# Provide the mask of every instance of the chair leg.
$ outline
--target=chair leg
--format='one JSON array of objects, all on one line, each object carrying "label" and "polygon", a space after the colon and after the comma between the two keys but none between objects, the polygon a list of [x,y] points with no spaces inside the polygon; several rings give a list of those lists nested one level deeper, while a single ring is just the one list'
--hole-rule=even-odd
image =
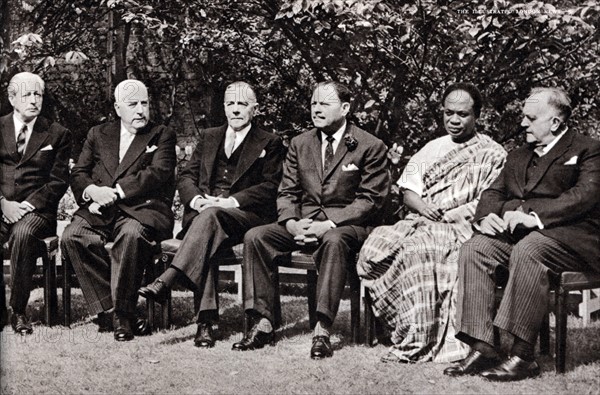
[{"label": "chair leg", "polygon": [[72,268],[70,263],[67,258],[63,255],[61,259],[62,261],[63,278],[62,279],[62,291],[63,313],[63,324],[65,327],[69,327],[71,323],[71,282]]},{"label": "chair leg", "polygon": [[316,300],[317,278],[318,276],[316,270],[307,270],[307,285],[309,317],[309,322],[311,330],[315,327],[317,322],[316,311]]},{"label": "chair leg", "polygon": [[365,341],[368,346],[373,347],[375,342],[375,319],[372,308],[372,302],[369,290],[365,288],[364,293],[363,300],[365,311]]},{"label": "chair leg", "polygon": [[273,287],[275,295],[274,296],[274,307],[273,305],[274,311],[274,329],[278,329],[282,326],[282,322],[281,301],[280,297],[279,276],[278,267],[276,267],[272,275]]},{"label": "chair leg", "polygon": [[43,266],[44,288],[44,319],[47,326],[52,326],[57,313],[57,304],[56,281],[56,269],[55,254],[50,255],[50,253],[46,252],[42,256]]},{"label": "chair leg", "polygon": [[566,357],[567,324],[567,311],[566,300],[568,292],[561,287],[560,286],[557,292],[556,334],[555,349],[556,353],[555,368],[558,373],[565,373]]},{"label": "chair leg", "polygon": [[354,270],[350,270],[348,274],[348,280],[350,284],[350,291],[351,313],[351,339],[354,344],[360,344],[360,288],[361,286],[360,279]]},{"label": "chair leg", "polygon": [[549,316],[548,312],[544,317],[540,331],[539,339],[540,343],[540,354],[545,355],[549,355],[550,341]]}]

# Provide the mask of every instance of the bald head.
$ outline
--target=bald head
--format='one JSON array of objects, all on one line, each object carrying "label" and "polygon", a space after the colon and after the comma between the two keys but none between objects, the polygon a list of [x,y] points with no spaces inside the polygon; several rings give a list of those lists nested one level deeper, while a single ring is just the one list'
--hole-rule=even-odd
[{"label": "bald head", "polygon": [[7,89],[9,101],[13,108],[16,115],[23,122],[28,123],[39,115],[42,108],[44,88],[45,90],[44,82],[38,75],[28,72],[23,72],[14,75],[10,81]]},{"label": "bald head", "polygon": [[136,133],[147,125],[149,118],[149,105],[148,92],[146,87],[141,81],[129,79],[131,80],[125,80],[118,84],[115,90],[115,110],[117,114],[121,119],[122,124],[130,133]]}]

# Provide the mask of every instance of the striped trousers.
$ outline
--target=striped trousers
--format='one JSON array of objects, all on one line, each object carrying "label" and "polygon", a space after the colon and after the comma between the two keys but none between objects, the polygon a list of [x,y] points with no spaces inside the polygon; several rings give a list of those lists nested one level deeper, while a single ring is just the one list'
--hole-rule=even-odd
[{"label": "striped trousers", "polygon": [[[118,217],[113,225],[101,227],[94,227],[81,217],[74,216],[72,222],[66,227],[61,239],[61,250],[72,265],[77,276],[83,293],[87,303],[89,313],[93,315],[113,309],[122,313],[134,313],[138,297],[137,292],[141,285],[144,269],[153,257],[153,247],[155,243],[153,239],[154,229],[145,226],[133,218],[122,216]],[[105,249],[105,244],[110,241],[114,242],[110,255]]]},{"label": "striped trousers", "polygon": [[14,313],[25,314],[28,301],[31,292],[33,275],[35,271],[37,258],[44,252],[45,248],[43,239],[52,235],[55,230],[56,225],[51,223],[48,219],[34,212],[27,214],[20,220],[14,224],[6,224],[0,220],[0,241],[2,245],[8,240],[10,253],[11,277],[10,287],[11,291],[10,304]]},{"label": "striped trousers", "polygon": [[[493,345],[493,325],[531,343],[535,342],[548,306],[551,277],[566,270],[585,270],[586,266],[576,253],[557,241],[534,230],[515,244],[501,237],[495,238],[483,235],[476,235],[461,247],[459,257],[457,320],[458,325],[456,338],[469,344],[476,339]],[[506,284],[503,297],[496,313],[495,307],[495,286]]]}]

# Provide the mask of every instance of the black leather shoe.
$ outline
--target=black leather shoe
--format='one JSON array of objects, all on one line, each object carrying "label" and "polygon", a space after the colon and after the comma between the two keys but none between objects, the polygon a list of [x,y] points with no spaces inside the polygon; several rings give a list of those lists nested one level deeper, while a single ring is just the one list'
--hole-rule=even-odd
[{"label": "black leather shoe", "polygon": [[98,332],[102,333],[109,332],[113,331],[113,322],[112,313],[102,312],[98,314],[96,318],[91,321],[98,325]]},{"label": "black leather shoe", "polygon": [[274,341],[274,331],[269,332],[265,332],[258,330],[258,326],[256,324],[250,332],[248,336],[244,337],[240,342],[233,343],[232,350],[239,351],[245,351],[263,348],[266,344],[272,344]]},{"label": "black leather shoe", "polygon": [[313,359],[324,359],[322,358],[332,357],[333,353],[333,349],[331,345],[330,340],[328,336],[314,336],[312,340],[312,346],[310,352],[310,358]]},{"label": "black leather shoe", "polygon": [[133,331],[132,330],[130,320],[128,316],[124,315],[116,314],[115,312],[113,321],[114,329],[114,339],[117,341],[129,341],[134,339]]},{"label": "black leather shoe", "polygon": [[475,375],[485,370],[495,367],[501,362],[499,358],[496,357],[492,358],[488,358],[478,351],[472,350],[467,357],[456,364],[445,369],[443,374],[451,376]]},{"label": "black leather shoe", "polygon": [[214,336],[212,330],[212,325],[207,323],[199,323],[198,326],[196,335],[194,341],[194,346],[201,348],[210,348],[214,347],[215,343]]},{"label": "black leather shoe", "polygon": [[142,287],[138,290],[138,294],[146,298],[162,304],[166,301],[168,296],[169,288],[162,280],[156,279],[151,283],[146,286]]},{"label": "black leather shoe", "polygon": [[12,314],[12,320],[11,324],[14,331],[19,334],[23,336],[28,335],[33,333],[33,329],[27,318],[24,314]]},{"label": "black leather shoe", "polygon": [[147,319],[139,318],[134,318],[135,324],[133,327],[133,334],[136,336],[147,336],[151,334],[152,332],[152,328],[151,328]]},{"label": "black leather shoe", "polygon": [[492,381],[516,381],[537,376],[540,374],[540,368],[536,361],[526,361],[517,356],[512,356],[504,361],[496,367],[486,370],[480,373],[480,376]]}]

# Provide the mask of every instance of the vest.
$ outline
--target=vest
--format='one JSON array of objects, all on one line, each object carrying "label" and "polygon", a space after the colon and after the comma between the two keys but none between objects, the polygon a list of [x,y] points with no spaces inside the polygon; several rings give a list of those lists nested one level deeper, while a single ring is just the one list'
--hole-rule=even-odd
[{"label": "vest", "polygon": [[210,187],[211,195],[214,196],[221,196],[225,198],[229,197],[230,188],[233,181],[233,179],[246,139],[240,144],[229,158],[227,158],[224,148],[224,138],[219,145],[216,161],[216,164],[213,169],[213,173],[211,177]]}]

